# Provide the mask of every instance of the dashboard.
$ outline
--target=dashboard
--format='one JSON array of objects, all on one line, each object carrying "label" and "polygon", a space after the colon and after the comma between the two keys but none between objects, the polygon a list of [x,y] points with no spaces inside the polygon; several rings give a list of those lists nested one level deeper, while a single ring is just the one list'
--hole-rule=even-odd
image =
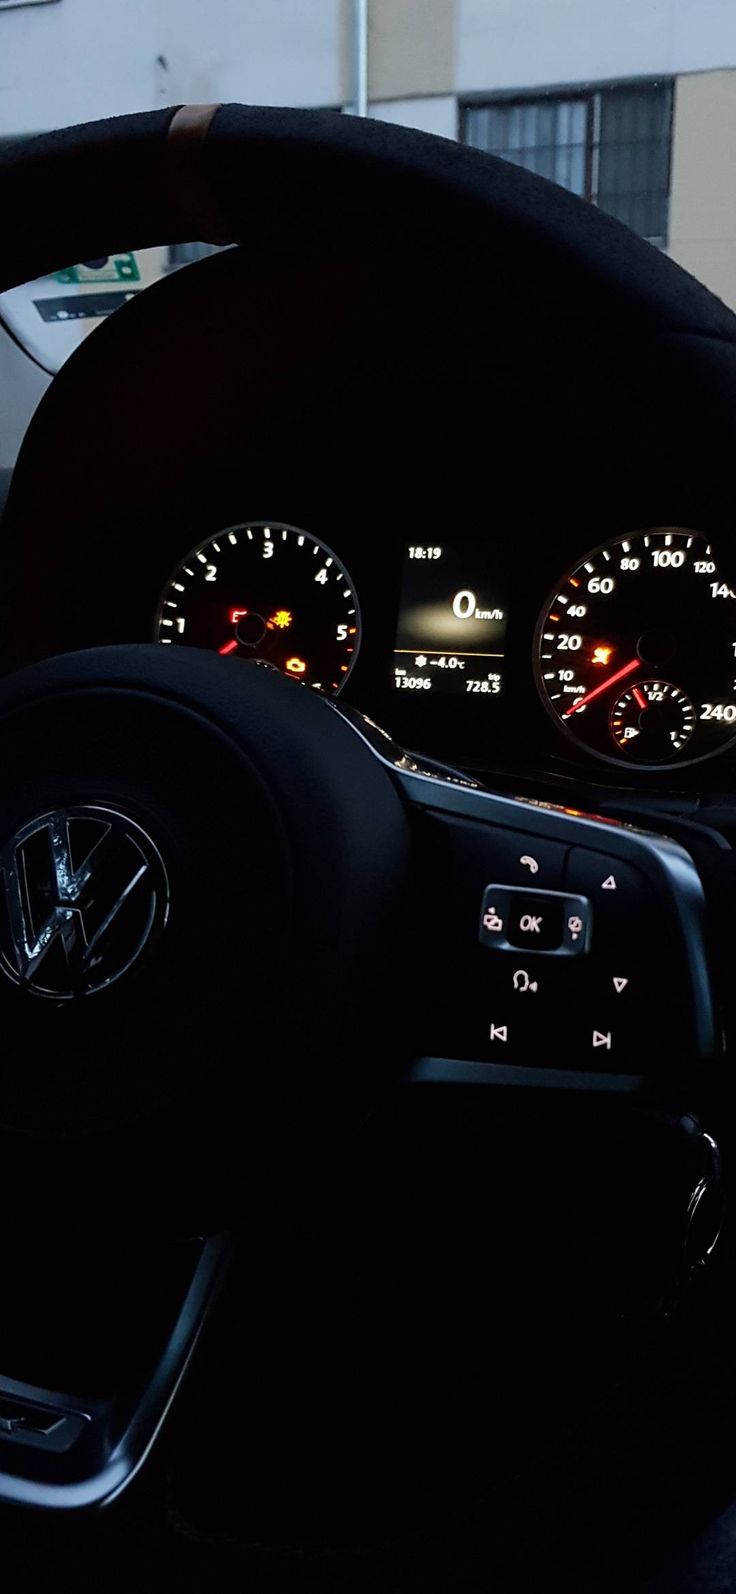
[{"label": "dashboard", "polygon": [[[508,737],[532,679],[542,706],[574,752],[629,771],[654,773],[684,768],[726,751],[736,741],[736,601],[708,537],[684,528],[661,527],[633,532],[580,554],[547,593],[533,627],[521,601],[519,560],[508,545],[455,540],[401,543],[394,551],[392,580],[387,583],[381,616],[366,603],[367,624],[376,630],[367,641],[358,584],[340,553],[305,528],[274,520],[230,524],[185,552],[163,587],[153,620],[153,639],[164,646],[189,645],[215,650],[238,667],[249,664],[279,670],[307,688],[331,697],[349,693],[352,679],[370,712],[380,702],[412,741],[431,742],[455,720],[471,754]],[[363,641],[373,669],[358,673]]]},{"label": "dashboard", "polygon": [[38,654],[108,643],[153,641],[163,646],[209,648],[231,661],[233,671],[256,667],[278,670],[300,685],[359,711],[404,748],[479,774],[546,776],[644,792],[697,792],[705,783],[726,782],[736,762],[736,597],[715,536],[677,525],[633,526],[601,541],[594,525],[587,536],[552,538],[543,558],[534,558],[524,536],[478,536],[469,525],[422,521],[422,540],[400,528],[377,548],[359,523],[336,525],[318,518],[236,517],[226,497],[223,523],[203,529],[196,516],[175,515],[110,581],[104,573],[110,551],[93,544],[38,593],[30,634]]},{"label": "dashboard", "polygon": [[393,237],[364,257],[304,253],[299,265],[228,250],[154,286],[104,323],[59,373],[33,420],[17,466],[3,524],[0,582],[0,667],[7,670],[51,654],[107,644],[145,642],[212,649],[238,670],[270,667],[368,717],[401,747],[521,793],[563,794],[602,811],[609,793],[691,800],[732,787],[736,761],[736,572],[731,523],[730,416],[717,395],[685,409],[682,394],[718,348],[681,339],[671,355],[661,340],[649,363],[645,338],[637,340],[636,382],[609,340],[603,365],[583,326],[549,318],[522,294],[516,320],[474,260],[433,242],[434,277],[417,258],[414,237],[400,253]]},{"label": "dashboard", "polygon": [[186,548],[184,528],[177,532],[177,558],[162,580],[163,562],[150,559],[128,604],[108,608],[112,640],[154,640],[161,645],[206,647],[231,660],[234,671],[248,666],[279,670],[304,688],[354,705],[405,746],[481,769],[512,755],[517,762],[594,770],[628,782],[676,782],[704,762],[736,753],[736,600],[711,539],[695,529],[670,525],[633,529],[588,548],[566,546],[559,570],[552,560],[531,572],[525,540],[473,539],[467,528],[437,524],[436,536],[417,541],[400,534],[378,554],[347,529],[330,543],[312,526],[274,518],[233,520]]}]

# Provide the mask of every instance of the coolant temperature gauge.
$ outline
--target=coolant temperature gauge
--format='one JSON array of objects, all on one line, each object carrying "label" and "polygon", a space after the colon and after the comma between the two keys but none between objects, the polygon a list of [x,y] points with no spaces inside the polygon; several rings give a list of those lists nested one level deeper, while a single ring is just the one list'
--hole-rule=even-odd
[{"label": "coolant temperature gauge", "polygon": [[614,742],[628,756],[643,763],[653,763],[667,760],[682,750],[690,739],[696,723],[696,713],[693,703],[679,687],[663,680],[645,680],[628,689],[613,705],[610,715],[610,732]]}]

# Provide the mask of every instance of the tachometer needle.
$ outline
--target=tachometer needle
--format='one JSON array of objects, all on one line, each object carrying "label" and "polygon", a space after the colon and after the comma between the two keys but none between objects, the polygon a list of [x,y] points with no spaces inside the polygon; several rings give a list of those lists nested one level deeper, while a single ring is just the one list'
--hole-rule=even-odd
[{"label": "tachometer needle", "polygon": [[612,686],[632,673],[639,668],[641,662],[637,657],[624,666],[584,696],[575,699],[570,705],[562,717],[569,717],[584,706],[588,704]]},{"label": "tachometer needle", "polygon": [[232,640],[219,649],[219,653],[222,655],[227,655],[237,649],[238,645],[237,640]]}]

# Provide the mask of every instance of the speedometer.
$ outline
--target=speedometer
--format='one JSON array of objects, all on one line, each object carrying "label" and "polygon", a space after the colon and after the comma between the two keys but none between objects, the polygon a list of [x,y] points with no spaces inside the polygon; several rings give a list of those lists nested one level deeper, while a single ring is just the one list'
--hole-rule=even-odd
[{"label": "speedometer", "polygon": [[182,643],[213,650],[225,657],[270,666],[323,693],[333,696],[345,685],[356,659],[360,642],[360,609],[354,585],[345,567],[330,547],[306,531],[283,522],[251,522],[230,526],[196,546],[175,569],[163,590],[155,619],[154,639],[164,645]]},{"label": "speedometer", "polygon": [[596,756],[645,768],[697,762],[718,752],[736,736],[736,597],[720,572],[712,544],[697,532],[665,527],[622,536],[595,549],[557,582],[540,616],[535,637],[535,673],[540,694],[549,712],[566,733]]}]

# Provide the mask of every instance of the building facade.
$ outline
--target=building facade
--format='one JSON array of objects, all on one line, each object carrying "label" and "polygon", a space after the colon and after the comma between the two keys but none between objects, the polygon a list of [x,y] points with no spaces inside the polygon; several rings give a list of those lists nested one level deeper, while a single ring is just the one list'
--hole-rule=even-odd
[{"label": "building facade", "polygon": [[736,0],[363,0],[188,0],[0,0],[0,137],[22,135],[65,123],[169,104],[226,100],[355,110],[361,42],[367,59],[367,115],[474,143],[560,182],[619,217],[676,259],[736,309]]},{"label": "building facade", "polygon": [[[735,0],[366,0],[369,115],[453,137],[463,137],[557,177],[649,235],[732,305],[736,305],[736,10]],[[246,102],[353,108],[355,93],[356,30],[361,8],[352,0],[43,0],[2,0],[0,7],[0,134],[22,134],[67,122],[182,101],[242,100]]]}]

